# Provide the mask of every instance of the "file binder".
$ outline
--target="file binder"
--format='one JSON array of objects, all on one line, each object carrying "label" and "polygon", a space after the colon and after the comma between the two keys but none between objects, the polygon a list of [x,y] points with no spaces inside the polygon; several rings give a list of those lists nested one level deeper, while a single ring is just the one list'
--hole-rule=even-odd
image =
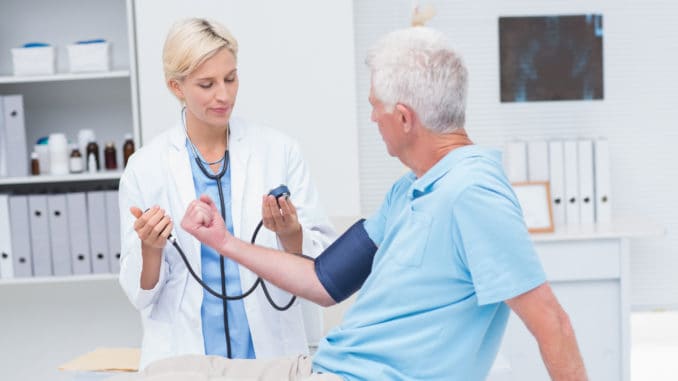
[{"label": "file binder", "polygon": [[548,150],[548,143],[545,141],[528,141],[527,146],[528,174],[528,178],[530,182],[544,182],[549,181]]},{"label": "file binder", "polygon": [[611,211],[610,192],[611,184],[609,142],[605,139],[596,139],[594,146],[594,167],[595,189],[595,214],[597,223],[611,223]]},{"label": "file binder", "polygon": [[580,140],[578,143],[579,181],[580,219],[580,224],[592,224],[595,222],[594,206],[595,201],[594,192],[594,179],[593,156],[593,142],[590,140]]},{"label": "file binder", "polygon": [[70,245],[70,239],[68,229],[68,211],[66,197],[64,194],[53,194],[47,196],[49,228],[51,247],[53,270],[53,274],[57,276],[72,275]]},{"label": "file binder", "polygon": [[577,141],[564,141],[564,148],[565,187],[566,205],[566,223],[569,225],[578,225],[580,222],[580,211],[579,188],[579,178],[578,145]]},{"label": "file binder", "polygon": [[527,173],[527,149],[525,141],[512,141],[505,144],[504,163],[506,174],[510,182],[525,182],[528,180]]},{"label": "file binder", "polygon": [[89,231],[88,217],[87,212],[87,201],[85,192],[75,192],[66,194],[66,199],[68,212],[68,224],[69,236],[71,244],[70,251],[73,274],[79,275],[92,273]]},{"label": "file binder", "polygon": [[33,274],[33,269],[31,253],[31,248],[30,225],[28,200],[27,196],[16,196],[14,195],[9,197],[9,209],[10,213],[12,250],[14,277],[31,277]]},{"label": "file binder", "polygon": [[106,204],[106,209],[108,224],[108,235],[109,253],[110,271],[113,273],[119,273],[120,267],[121,242],[120,227],[120,218],[118,196],[118,190],[110,190],[105,192]]},{"label": "file binder", "polygon": [[549,177],[553,218],[555,226],[562,226],[566,224],[566,211],[565,188],[564,157],[564,149],[562,141],[551,141],[548,143],[549,165]]},{"label": "file binder", "polygon": [[106,216],[105,195],[104,191],[92,191],[86,193],[87,199],[87,208],[90,236],[90,248],[92,255],[92,273],[106,273],[110,272],[108,239],[107,238],[108,221]]},{"label": "file binder", "polygon": [[6,96],[0,96],[0,120],[0,177],[20,177],[29,175],[29,157],[27,150],[23,103],[23,99],[22,95],[8,95]]},{"label": "file binder", "polygon": [[53,275],[51,248],[48,216],[47,195],[28,195],[30,230],[33,265],[33,275],[37,277],[42,276],[49,276]]},{"label": "file binder", "polygon": [[12,249],[12,243],[9,204],[9,195],[5,194],[0,194],[0,279],[6,279],[14,277]]}]

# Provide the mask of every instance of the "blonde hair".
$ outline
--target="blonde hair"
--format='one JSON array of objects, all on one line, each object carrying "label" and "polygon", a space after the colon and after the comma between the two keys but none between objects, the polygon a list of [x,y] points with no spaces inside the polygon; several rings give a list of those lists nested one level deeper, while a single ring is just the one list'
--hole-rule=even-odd
[{"label": "blonde hair", "polygon": [[223,48],[228,49],[237,60],[238,44],[236,40],[225,26],[215,21],[199,18],[187,18],[174,23],[170,29],[166,38],[163,50],[163,67],[166,81],[168,85],[171,80],[182,80],[191,73],[206,60],[210,58]]}]

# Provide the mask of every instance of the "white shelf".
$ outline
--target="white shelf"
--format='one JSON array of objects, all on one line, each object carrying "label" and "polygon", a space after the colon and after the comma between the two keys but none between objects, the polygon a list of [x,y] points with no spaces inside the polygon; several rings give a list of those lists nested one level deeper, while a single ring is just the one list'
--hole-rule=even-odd
[{"label": "white shelf", "polygon": [[107,180],[115,180],[120,178],[122,171],[100,171],[102,172],[93,173],[71,174],[58,176],[54,175],[41,175],[21,177],[0,178],[0,185],[13,185],[36,184],[62,183],[88,181]]},{"label": "white shelf", "polygon": [[97,79],[120,78],[129,78],[131,73],[127,70],[115,70],[117,71],[85,73],[59,73],[52,75],[24,76],[0,76],[0,84],[24,83],[37,82],[54,82],[61,81],[84,80]]},{"label": "white shelf", "polygon": [[0,279],[0,286],[5,285],[32,284],[45,284],[58,283],[77,282],[100,281],[116,280],[118,278],[118,274],[106,273],[108,274],[97,274],[77,275],[61,276],[39,277],[30,277],[16,278]]},{"label": "white shelf", "polygon": [[557,227],[553,233],[532,233],[531,236],[534,242],[566,241],[614,238],[643,238],[660,237],[666,234],[666,229],[651,221],[616,221],[609,224],[576,225]]}]

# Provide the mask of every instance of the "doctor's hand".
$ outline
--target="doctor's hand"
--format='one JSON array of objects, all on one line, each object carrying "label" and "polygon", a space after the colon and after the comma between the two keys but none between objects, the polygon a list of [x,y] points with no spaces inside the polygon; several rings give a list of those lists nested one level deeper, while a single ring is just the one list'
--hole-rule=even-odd
[{"label": "doctor's hand", "polygon": [[182,228],[204,244],[213,248],[218,251],[232,237],[226,228],[224,221],[212,199],[206,195],[202,195],[199,199],[195,200],[190,203],[182,220],[181,225]]},{"label": "doctor's hand", "polygon": [[298,219],[296,209],[288,197],[280,197],[276,200],[275,196],[269,195],[264,195],[262,202],[262,216],[263,226],[277,234],[280,238],[284,239],[301,233],[302,229]]},{"label": "doctor's hand", "polygon": [[170,217],[166,215],[164,210],[157,206],[151,208],[144,212],[139,208],[133,206],[129,210],[135,218],[134,228],[143,246],[156,249],[163,249],[173,228],[173,223]]}]

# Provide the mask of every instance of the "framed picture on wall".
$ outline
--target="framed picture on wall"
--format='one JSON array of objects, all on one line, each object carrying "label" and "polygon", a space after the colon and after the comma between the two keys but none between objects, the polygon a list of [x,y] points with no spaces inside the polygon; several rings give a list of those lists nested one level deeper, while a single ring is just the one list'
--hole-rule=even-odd
[{"label": "framed picture on wall", "polygon": [[515,193],[522,208],[524,220],[529,232],[534,233],[554,232],[554,226],[551,205],[549,182],[520,182],[512,184]]},{"label": "framed picture on wall", "polygon": [[519,17],[499,17],[501,102],[551,101],[568,100],[602,100],[604,94],[603,77],[603,14],[584,14],[582,15],[562,15]]}]

